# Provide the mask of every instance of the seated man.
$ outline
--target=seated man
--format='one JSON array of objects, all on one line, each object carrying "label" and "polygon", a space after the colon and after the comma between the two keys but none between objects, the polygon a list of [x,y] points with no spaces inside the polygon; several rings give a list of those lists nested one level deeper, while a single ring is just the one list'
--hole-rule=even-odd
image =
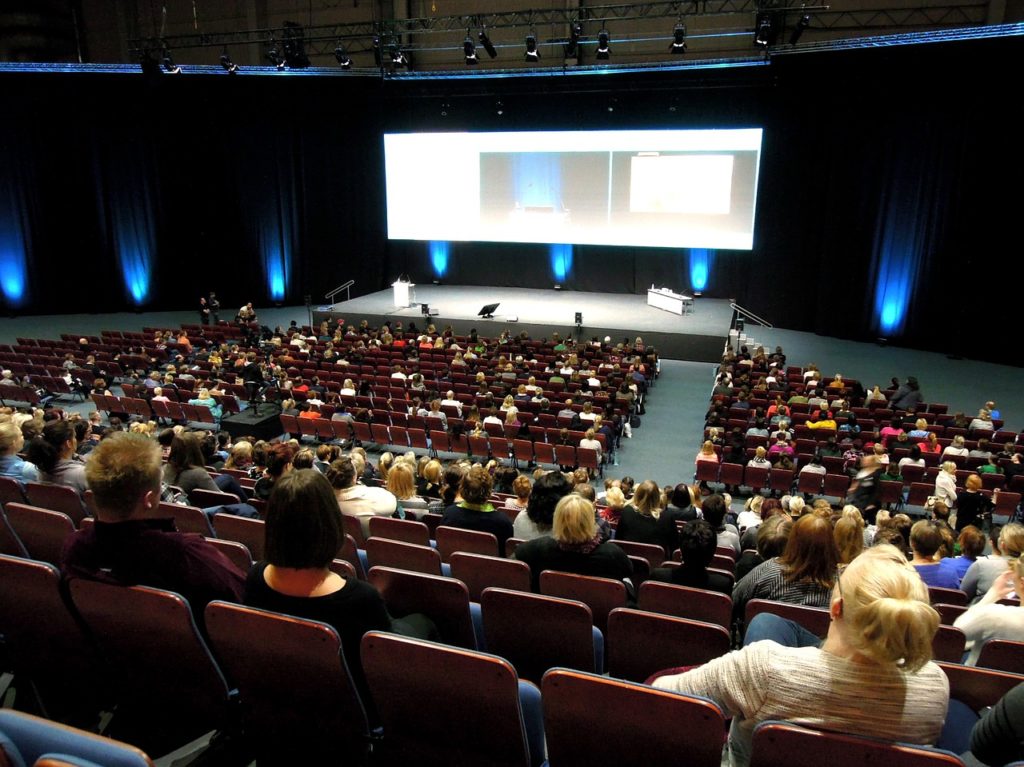
[{"label": "seated man", "polygon": [[218,550],[198,534],[177,532],[173,520],[160,512],[161,480],[161,452],[158,444],[142,435],[120,432],[107,437],[91,452],[85,471],[87,485],[93,492],[97,521],[92,527],[75,532],[66,539],[61,558],[61,569],[66,578],[83,578],[124,585],[142,585],[174,591],[188,599],[194,614],[200,620],[206,603],[218,599],[240,602],[244,592],[245,575]]}]

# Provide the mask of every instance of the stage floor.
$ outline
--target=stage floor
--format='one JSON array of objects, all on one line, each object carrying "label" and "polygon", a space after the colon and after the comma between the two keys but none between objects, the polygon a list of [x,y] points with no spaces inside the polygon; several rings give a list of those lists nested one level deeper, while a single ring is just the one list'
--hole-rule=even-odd
[{"label": "stage floor", "polygon": [[[367,318],[374,325],[390,319],[414,320],[419,327],[423,327],[420,304],[427,303],[438,314],[429,320],[440,327],[450,324],[461,334],[475,326],[482,334],[494,336],[507,329],[515,333],[525,330],[533,337],[549,336],[553,330],[565,335],[575,333],[574,318],[576,312],[582,312],[583,320],[580,336],[584,338],[611,336],[615,342],[640,335],[668,358],[714,362],[719,359],[728,334],[732,311],[727,300],[702,298],[694,302],[694,311],[681,316],[646,305],[646,295],[594,293],[532,289],[434,285],[419,285],[414,288],[415,307],[398,309],[394,306],[392,290],[388,289],[317,309],[315,319],[329,318],[356,321]],[[482,306],[500,301],[493,320],[476,316]]]}]

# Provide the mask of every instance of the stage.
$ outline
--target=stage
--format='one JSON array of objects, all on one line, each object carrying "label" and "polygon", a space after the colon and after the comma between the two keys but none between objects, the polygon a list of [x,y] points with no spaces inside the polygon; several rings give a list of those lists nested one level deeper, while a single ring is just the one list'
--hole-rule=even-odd
[{"label": "stage", "polygon": [[[466,334],[473,327],[486,336],[496,336],[506,329],[515,334],[525,331],[533,338],[549,337],[554,330],[566,336],[575,334],[574,316],[577,311],[583,315],[579,336],[586,339],[609,336],[616,342],[641,336],[647,345],[654,345],[664,358],[695,361],[716,362],[720,359],[732,316],[728,299],[695,299],[693,311],[681,316],[647,305],[647,295],[593,293],[534,289],[435,285],[416,285],[410,299],[414,305],[408,308],[395,308],[391,288],[314,310],[314,321],[343,319],[353,325],[366,318],[374,326],[390,320],[414,321],[420,330],[430,321],[440,330],[450,324],[458,334]],[[484,305],[500,302],[492,320],[476,316]],[[426,320],[420,311],[424,302],[437,314]]]}]

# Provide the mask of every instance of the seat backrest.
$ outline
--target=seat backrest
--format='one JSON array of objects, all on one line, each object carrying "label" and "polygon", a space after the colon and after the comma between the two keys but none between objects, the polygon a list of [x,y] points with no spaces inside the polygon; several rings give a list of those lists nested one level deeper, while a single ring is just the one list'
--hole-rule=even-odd
[{"label": "seat backrest", "polygon": [[86,516],[84,507],[78,493],[72,488],[64,485],[28,482],[25,488],[26,497],[31,505],[46,509],[62,512],[70,517],[76,526],[82,518]]},{"label": "seat backrest", "polygon": [[946,625],[940,625],[933,639],[933,658],[938,661],[955,662],[961,661],[965,652],[966,637],[963,631],[957,627]]},{"label": "seat backrest", "polygon": [[422,546],[430,546],[430,532],[426,525],[419,521],[377,516],[369,519],[369,528],[371,536],[410,543]]},{"label": "seat backrest", "polygon": [[[366,633],[362,642],[362,662],[370,690],[377,707],[383,729],[381,748],[386,764],[485,764],[494,767],[530,767],[531,761],[538,767],[542,756],[535,754],[532,760],[520,700],[520,683],[512,666],[503,658],[458,648],[375,631]],[[444,705],[430,705],[431,701],[444,701]]]},{"label": "seat backrest", "polygon": [[253,558],[258,561],[264,559],[265,543],[265,523],[261,520],[257,520],[224,513],[219,513],[214,516],[213,523],[218,538],[236,541],[247,546]]},{"label": "seat backrest", "polygon": [[72,727],[18,711],[3,709],[0,713],[0,732],[11,741],[25,764],[67,765],[94,764],[110,767],[153,767],[153,762],[144,752],[134,746]]},{"label": "seat backrest", "polygon": [[56,567],[48,563],[15,557],[0,556],[0,633],[14,670],[29,680],[51,716],[59,717],[71,710],[97,712],[104,696],[103,674],[93,645],[65,603],[61,593],[61,576]]},{"label": "seat backrest", "polygon": [[396,569],[389,567],[376,566],[371,568],[367,576],[367,581],[380,592],[392,616],[399,617],[418,612],[427,615],[437,626],[442,641],[460,647],[476,649],[477,645],[470,612],[468,591],[465,585],[456,579]]},{"label": "seat backrest", "polygon": [[269,744],[282,743],[294,751],[293,758],[304,752],[335,753],[335,759],[347,754],[365,754],[369,728],[366,711],[350,675],[338,633],[330,625],[221,601],[215,601],[206,606],[205,621],[212,648],[232,684],[237,687],[242,704],[243,727],[247,732],[258,733],[258,740]]},{"label": "seat backrest", "polygon": [[863,737],[812,730],[782,722],[767,721],[760,724],[754,729],[751,766],[757,767],[818,767],[841,754],[843,764],[870,764],[879,767],[962,767],[963,762],[953,754],[935,749],[905,745]]},{"label": "seat backrest", "polygon": [[201,508],[208,508],[217,506],[237,504],[241,501],[236,494],[219,492],[195,488],[188,494],[191,505]]},{"label": "seat backrest", "polygon": [[729,652],[731,638],[728,629],[718,625],[626,608],[617,608],[610,613],[608,620],[607,645],[607,669],[611,676],[641,683],[656,672],[671,667],[700,665]]},{"label": "seat backrest", "polygon": [[713,702],[702,698],[680,695],[643,685],[565,669],[553,669],[544,676],[542,687],[546,739],[550,764],[562,767],[588,767],[605,764],[620,767],[649,767],[653,765],[685,764],[695,767],[717,767],[721,762],[725,724],[722,712]]},{"label": "seat backrest", "polygon": [[551,596],[577,600],[587,604],[593,615],[594,625],[606,634],[608,616],[613,609],[626,606],[627,594],[625,584],[619,580],[547,570],[540,574],[540,593]]},{"label": "seat backrest", "polygon": [[440,576],[442,572],[441,563],[441,556],[437,550],[427,546],[422,546],[384,538],[370,537],[365,544],[366,556],[370,567],[383,566]]},{"label": "seat backrest", "polygon": [[980,667],[1001,670],[1016,674],[1024,674],[1024,642],[995,639],[990,639],[983,645],[976,665]]},{"label": "seat backrest", "polygon": [[590,609],[582,602],[499,588],[486,588],[481,595],[481,604],[485,641],[488,651],[508,659],[515,667],[522,678],[538,683],[548,669],[559,666],[588,671],[598,671],[594,642],[593,623]]},{"label": "seat backrest", "polygon": [[72,601],[110,663],[119,692],[118,703],[130,709],[161,713],[153,720],[154,726],[170,728],[174,722],[189,722],[209,730],[223,720],[227,712],[228,689],[225,679],[198,630],[188,602],[177,593],[141,586],[128,587],[73,578],[69,584]]},{"label": "seat backrest", "polygon": [[8,503],[5,510],[8,523],[22,543],[30,556],[35,559],[59,565],[61,552],[66,538],[76,531],[72,518],[62,512],[16,503]]},{"label": "seat backrest", "polygon": [[29,558],[29,554],[24,544],[8,521],[6,514],[0,506],[0,555]]},{"label": "seat backrest", "polygon": [[994,669],[967,666],[957,662],[945,662],[939,661],[938,665],[943,669],[949,681],[951,699],[960,701],[976,711],[995,705],[1002,697],[1019,684],[1024,683],[1024,676]]},{"label": "seat backrest", "polygon": [[465,552],[456,552],[451,555],[450,564],[452,577],[462,581],[468,588],[471,600],[479,602],[485,588],[494,587],[527,592],[531,591],[530,568],[526,563],[517,560],[476,554]]},{"label": "seat backrest", "polygon": [[243,573],[248,573],[253,564],[253,559],[248,547],[239,542],[230,540],[211,537],[206,536],[205,538],[212,546],[220,551]]},{"label": "seat backrest", "polygon": [[660,567],[665,560],[665,550],[661,545],[643,543],[632,541],[613,539],[612,542],[617,545],[625,551],[627,555],[640,557],[647,560],[651,569]]},{"label": "seat backrest", "polygon": [[748,626],[754,616],[762,612],[769,612],[794,621],[815,635],[823,637],[827,634],[830,621],[830,615],[828,609],[804,606],[770,600],[754,599],[747,603],[745,611],[745,622]]},{"label": "seat backrest", "polygon": [[180,532],[196,533],[205,536],[214,536],[214,530],[206,514],[198,506],[184,506],[172,503],[160,502],[159,512],[166,514],[174,519],[176,529]]},{"label": "seat backrest", "polygon": [[448,562],[454,552],[464,552],[480,554],[488,556],[500,556],[497,538],[493,533],[463,529],[441,525],[435,531],[437,546],[444,562]]},{"label": "seat backrest", "polygon": [[732,599],[727,595],[716,592],[654,581],[644,581],[639,588],[638,607],[643,610],[716,624],[727,628],[731,625]]},{"label": "seat backrest", "polygon": [[945,588],[941,587],[929,586],[928,589],[930,602],[934,605],[938,603],[948,604],[960,606],[966,606],[968,602],[968,598],[966,593],[959,589]]},{"label": "seat backrest", "polygon": [[5,505],[10,502],[23,503],[27,501],[21,486],[18,481],[10,477],[0,477],[0,504]]}]

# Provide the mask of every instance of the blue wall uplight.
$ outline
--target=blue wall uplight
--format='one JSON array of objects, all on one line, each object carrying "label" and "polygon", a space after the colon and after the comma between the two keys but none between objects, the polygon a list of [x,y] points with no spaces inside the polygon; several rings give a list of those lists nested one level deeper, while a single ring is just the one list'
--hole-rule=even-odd
[{"label": "blue wall uplight", "polygon": [[556,282],[560,283],[565,281],[571,272],[573,259],[573,246],[570,244],[551,244],[549,247],[549,253],[552,272],[554,278]]},{"label": "blue wall uplight", "polygon": [[430,241],[428,244],[430,259],[435,278],[442,279],[445,275],[447,271],[450,252],[450,242],[446,241]]},{"label": "blue wall uplight", "polygon": [[7,179],[0,174],[0,287],[7,304],[12,307],[21,307],[27,300],[27,273],[28,233],[23,214],[23,205],[12,184],[8,188]]},{"label": "blue wall uplight", "polygon": [[258,236],[258,250],[263,267],[268,293],[272,301],[279,302],[285,299],[291,279],[291,237],[287,230],[290,219],[273,211],[265,210],[260,220]]},{"label": "blue wall uplight", "polygon": [[707,287],[715,254],[714,250],[701,248],[699,249],[690,249],[689,256],[690,285],[693,291],[703,292]]}]

